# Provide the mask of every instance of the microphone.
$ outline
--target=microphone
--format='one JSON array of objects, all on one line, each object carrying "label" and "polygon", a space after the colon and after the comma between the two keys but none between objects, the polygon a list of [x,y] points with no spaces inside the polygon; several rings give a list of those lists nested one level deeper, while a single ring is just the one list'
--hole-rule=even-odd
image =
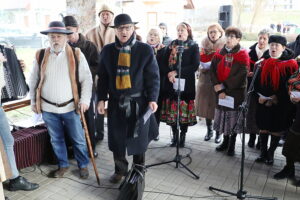
[{"label": "microphone", "polygon": [[184,49],[183,42],[182,40],[178,40],[178,45],[177,49],[178,53],[183,53]]}]

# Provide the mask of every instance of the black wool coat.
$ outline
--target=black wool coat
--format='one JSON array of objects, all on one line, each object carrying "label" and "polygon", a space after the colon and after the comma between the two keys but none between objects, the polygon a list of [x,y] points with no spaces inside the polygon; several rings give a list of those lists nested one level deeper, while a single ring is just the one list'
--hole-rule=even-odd
[{"label": "black wool coat", "polygon": [[300,55],[300,35],[298,35],[295,41],[288,44],[287,47],[287,48],[291,49],[294,53],[293,59],[294,58],[295,58]]},{"label": "black wool coat", "polygon": [[[280,74],[279,84],[279,88],[276,90],[274,90],[271,81],[266,85],[261,84],[261,70],[264,66],[264,62],[258,73],[254,83],[254,89],[255,93],[259,93],[267,97],[274,95],[278,98],[278,103],[269,107],[264,104],[257,104],[256,117],[257,125],[260,130],[267,130],[271,132],[280,132],[284,131],[288,129],[292,123],[294,112],[294,107],[290,100],[287,85],[287,81],[294,72],[287,69],[285,74]],[[293,58],[293,53],[290,49],[286,49],[278,60],[279,61],[285,61],[289,60]],[[266,60],[270,58],[268,49],[263,56]]]},{"label": "black wool coat", "polygon": [[[184,90],[181,94],[181,99],[187,101],[196,99],[195,98],[195,73],[197,70],[199,66],[200,62],[200,57],[198,44],[193,42],[193,43],[188,49],[184,49],[184,52],[182,53],[181,74],[181,78],[186,80],[185,81],[185,85]],[[168,73],[172,71],[174,71],[168,66],[169,64],[169,58],[171,53],[171,49],[168,47],[166,47],[164,54],[161,61],[161,75],[163,76],[161,86],[161,93],[163,96],[163,98],[168,98],[177,99],[177,93],[173,88],[173,84],[169,81],[168,77]],[[178,66],[176,68],[175,66],[178,75]],[[177,74],[176,78],[178,78]]]},{"label": "black wool coat", "polygon": [[[125,90],[116,90],[116,76],[117,64],[119,53],[119,49],[116,48],[115,43],[107,44],[102,50],[100,56],[100,61],[98,71],[99,78],[97,91],[99,100],[108,100],[108,141],[109,149],[118,155],[124,156],[127,148],[128,155],[135,155],[144,153],[147,149],[148,143],[157,136],[158,132],[157,124],[153,113],[150,117],[144,124],[143,119],[143,114],[147,111],[149,101],[157,101],[159,93],[159,87],[160,83],[159,70],[152,48],[147,44],[138,41],[131,47],[131,58],[130,75],[132,88]],[[126,119],[126,112],[119,107],[120,99],[121,95],[131,95],[141,93],[141,97],[133,97],[131,104],[136,102],[139,108],[138,117],[140,123],[138,123],[138,137],[131,137],[133,134],[129,126],[136,123],[137,119]]]}]

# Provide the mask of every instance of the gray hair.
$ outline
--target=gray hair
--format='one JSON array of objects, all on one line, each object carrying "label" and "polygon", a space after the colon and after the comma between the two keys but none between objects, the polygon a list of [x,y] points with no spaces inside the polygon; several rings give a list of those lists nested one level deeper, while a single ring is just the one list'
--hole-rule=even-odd
[{"label": "gray hair", "polygon": [[269,38],[271,33],[270,29],[262,29],[258,34],[258,36],[263,35],[268,35]]}]

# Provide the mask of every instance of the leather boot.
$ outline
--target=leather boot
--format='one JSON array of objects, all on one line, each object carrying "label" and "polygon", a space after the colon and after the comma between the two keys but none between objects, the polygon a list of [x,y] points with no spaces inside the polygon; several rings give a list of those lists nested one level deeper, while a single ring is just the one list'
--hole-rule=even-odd
[{"label": "leather boot", "polygon": [[235,152],[235,148],[236,138],[237,134],[232,134],[230,137],[228,150],[227,153],[228,156],[234,156]]},{"label": "leather boot", "polygon": [[272,165],[274,161],[274,154],[277,147],[279,143],[281,137],[279,136],[277,136],[271,135],[271,143],[269,148],[267,152],[267,157],[266,164],[268,165]]},{"label": "leather boot", "polygon": [[219,132],[217,131],[216,130],[215,143],[217,144],[221,142],[221,136]]},{"label": "leather boot", "polygon": [[251,135],[249,137],[248,146],[251,148],[253,148],[255,144],[256,136],[256,135],[257,134],[253,133],[248,134]]},{"label": "leather boot", "polygon": [[180,134],[180,138],[179,147],[182,147],[180,148],[185,147],[185,144],[186,132],[181,132]]},{"label": "leather boot", "polygon": [[254,161],[260,163],[261,163],[265,162],[267,158],[267,154],[268,142],[269,134],[266,134],[264,133],[259,135],[260,141],[260,149],[261,153],[259,157]]},{"label": "leather boot", "polygon": [[209,141],[213,135],[212,120],[210,119],[206,119],[207,132],[205,136],[204,141]]},{"label": "leather boot", "polygon": [[259,134],[257,138],[256,149],[259,150],[260,150],[260,136]]},{"label": "leather boot", "polygon": [[170,147],[176,147],[178,139],[177,137],[178,135],[178,131],[176,126],[172,126],[173,139],[171,141]]},{"label": "leather boot", "polygon": [[216,146],[216,151],[223,151],[227,149],[228,148],[229,140],[229,135],[225,135],[227,136],[223,136],[223,141],[217,148]]}]

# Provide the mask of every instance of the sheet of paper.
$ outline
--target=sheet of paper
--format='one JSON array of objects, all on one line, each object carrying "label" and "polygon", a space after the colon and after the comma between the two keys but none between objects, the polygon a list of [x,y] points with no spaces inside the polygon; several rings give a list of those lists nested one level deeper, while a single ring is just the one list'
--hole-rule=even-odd
[{"label": "sheet of paper", "polygon": [[200,63],[200,64],[203,70],[204,69],[210,69],[211,63],[212,62],[205,62],[207,63],[201,62]]},{"label": "sheet of paper", "polygon": [[42,114],[38,114],[34,113],[33,117],[32,115],[32,120],[33,126],[40,125],[38,124],[44,123],[43,119],[42,118]]},{"label": "sheet of paper", "polygon": [[[185,85],[185,79],[180,79],[180,86],[180,91],[184,91]],[[178,90],[179,86],[179,80],[178,82],[179,79],[177,78],[175,78],[175,83],[173,83],[173,89]]]},{"label": "sheet of paper", "polygon": [[270,97],[265,96],[259,93],[256,94],[258,94],[260,98],[268,100],[272,100],[272,98]]},{"label": "sheet of paper", "polygon": [[143,114],[144,125],[150,117],[153,112],[152,112],[151,108],[148,107],[148,109],[144,115]]},{"label": "sheet of paper", "polygon": [[300,98],[300,92],[298,91],[291,91],[291,96],[295,97],[296,98]]},{"label": "sheet of paper", "polygon": [[218,104],[222,106],[228,107],[233,109],[234,107],[234,98],[230,96],[226,96],[225,99],[219,99],[219,100]]}]

